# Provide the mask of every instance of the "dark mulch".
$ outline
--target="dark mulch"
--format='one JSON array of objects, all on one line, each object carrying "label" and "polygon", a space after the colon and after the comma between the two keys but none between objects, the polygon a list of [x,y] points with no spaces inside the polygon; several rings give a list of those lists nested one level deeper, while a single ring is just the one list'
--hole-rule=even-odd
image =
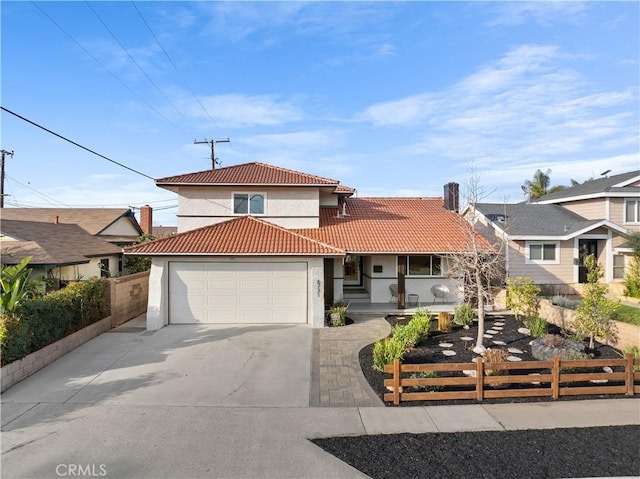
[{"label": "dark mulch", "polygon": [[500,478],[539,479],[552,478],[640,476],[640,456],[638,448],[639,426],[611,426],[592,428],[573,428],[546,430],[497,431],[460,433],[400,434],[326,438],[311,441],[321,448],[374,479],[393,478],[418,479]]},{"label": "dark mulch", "polygon": [[[424,363],[469,363],[476,355],[470,350],[474,346],[477,333],[477,327],[475,323],[468,330],[456,325],[450,333],[437,332],[437,320],[433,319],[432,324],[432,331],[429,337],[421,342],[412,350],[406,353],[403,362],[411,364]],[[491,339],[485,339],[484,347],[503,348],[518,348],[523,354],[512,354],[521,357],[523,361],[536,361],[531,355],[529,342],[534,338],[522,334],[517,331],[524,325],[512,315],[505,315],[489,314],[485,320],[485,331],[491,329],[495,322],[504,322],[502,329]],[[391,374],[384,374],[373,369],[373,345],[369,345],[359,352],[360,364],[365,377],[373,389],[381,399],[386,391],[383,382],[385,378],[391,378]],[[611,347],[596,342],[594,349],[586,351],[598,359],[621,359],[620,353]],[[401,406],[416,406],[478,403],[474,400],[460,400],[452,401],[434,400],[432,401],[422,401],[402,402]],[[537,401],[551,401],[549,397],[486,399],[482,403],[526,402]],[[399,316],[390,316],[386,318],[392,327],[398,324],[405,324],[412,318]],[[558,400],[595,399],[601,397],[614,398],[619,396],[563,396]],[[456,356],[446,356],[441,353],[444,349],[438,345],[443,342],[453,344],[449,349],[456,352]],[[558,334],[562,331],[554,325],[549,325],[549,333]],[[492,345],[493,340],[504,341],[506,345]],[[462,341],[460,337],[472,337],[473,341]],[[531,385],[524,385],[520,387],[531,387]],[[526,373],[536,371],[531,370]]]}]

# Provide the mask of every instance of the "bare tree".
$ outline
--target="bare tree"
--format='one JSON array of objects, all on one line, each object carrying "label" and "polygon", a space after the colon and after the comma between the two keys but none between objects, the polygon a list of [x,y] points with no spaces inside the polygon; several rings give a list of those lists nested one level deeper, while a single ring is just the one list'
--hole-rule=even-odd
[{"label": "bare tree", "polygon": [[[464,236],[465,250],[449,254],[450,266],[450,277],[456,281],[465,292],[465,299],[475,296],[477,300],[478,332],[474,352],[481,354],[484,350],[484,337],[485,303],[492,301],[491,292],[491,281],[504,276],[504,259],[505,241],[503,237],[494,234],[490,239],[479,233],[474,226],[477,217],[476,206],[486,195],[480,184],[479,177],[472,168],[470,177],[463,190],[463,199],[467,206],[459,217],[460,229]],[[507,216],[505,210],[505,221]]]}]

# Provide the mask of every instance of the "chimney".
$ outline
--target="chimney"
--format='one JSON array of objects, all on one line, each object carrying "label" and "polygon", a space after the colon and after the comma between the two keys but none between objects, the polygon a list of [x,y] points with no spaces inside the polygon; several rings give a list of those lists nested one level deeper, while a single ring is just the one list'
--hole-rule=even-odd
[{"label": "chimney", "polygon": [[152,217],[152,209],[149,205],[145,205],[140,208],[140,225],[143,233],[148,234],[152,234],[152,226],[153,222]]},{"label": "chimney", "polygon": [[459,212],[459,183],[451,182],[444,185],[444,208],[450,211]]}]

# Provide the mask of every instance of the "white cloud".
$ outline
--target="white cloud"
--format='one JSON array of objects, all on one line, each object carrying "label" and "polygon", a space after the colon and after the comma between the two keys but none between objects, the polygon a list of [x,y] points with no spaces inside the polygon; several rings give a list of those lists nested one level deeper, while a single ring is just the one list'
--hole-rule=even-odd
[{"label": "white cloud", "polygon": [[[228,94],[204,97],[200,97],[200,101],[215,120],[218,126],[228,128],[237,128],[257,126],[274,126],[300,120],[303,118],[303,112],[295,105],[288,101],[281,101],[276,95],[254,95]],[[197,102],[186,99],[181,102],[183,104],[182,111],[188,111],[188,115],[193,118],[203,120],[208,124],[210,120]]]},{"label": "white cloud", "polygon": [[522,1],[498,2],[492,5],[493,14],[493,18],[484,24],[488,26],[518,26],[528,23],[529,21],[545,25],[570,22],[578,20],[582,17],[587,8],[586,2],[570,1],[556,1],[534,1],[526,2]]}]

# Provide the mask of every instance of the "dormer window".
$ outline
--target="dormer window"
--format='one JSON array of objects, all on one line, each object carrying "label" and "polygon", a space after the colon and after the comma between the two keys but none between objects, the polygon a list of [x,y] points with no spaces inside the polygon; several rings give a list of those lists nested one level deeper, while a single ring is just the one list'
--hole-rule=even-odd
[{"label": "dormer window", "polygon": [[248,214],[263,215],[265,212],[265,193],[234,193],[233,198],[233,210],[235,215]]}]

